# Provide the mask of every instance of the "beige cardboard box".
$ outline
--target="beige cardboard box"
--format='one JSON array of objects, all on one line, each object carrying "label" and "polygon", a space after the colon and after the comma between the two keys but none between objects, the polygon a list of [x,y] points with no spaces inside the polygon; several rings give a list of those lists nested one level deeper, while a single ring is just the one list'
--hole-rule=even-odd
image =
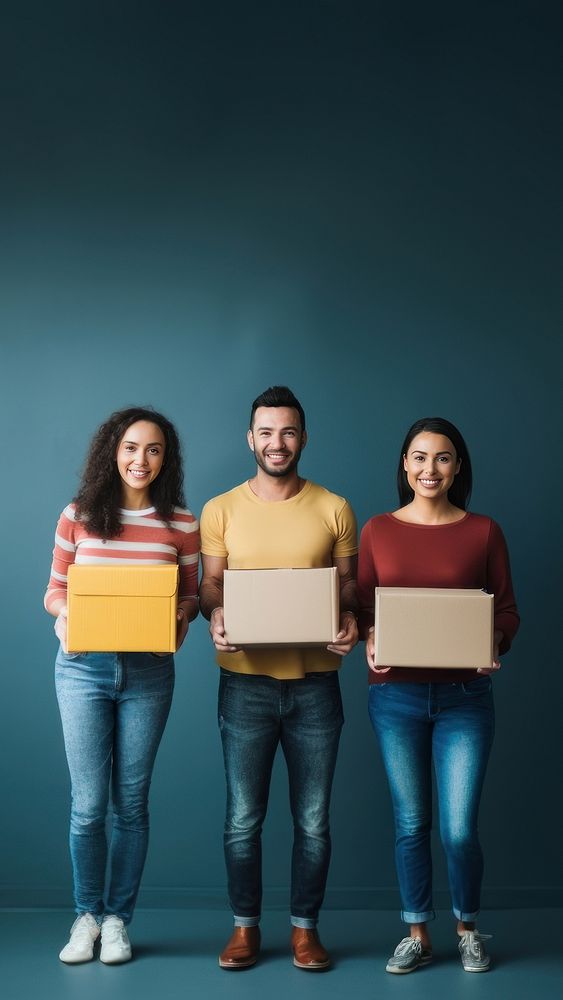
[{"label": "beige cardboard box", "polygon": [[177,565],[150,566],[140,567],[135,566],[81,565],[74,564],[69,567],[68,580],[68,614],[67,647],[69,652],[85,651],[96,652],[114,651],[123,652],[174,652],[176,648],[176,620],[179,572]]},{"label": "beige cardboard box", "polygon": [[492,666],[494,596],[479,590],[461,589],[392,588],[376,587],[375,596],[376,662],[380,666],[467,669]]},{"label": "beige cardboard box", "polygon": [[333,641],[339,630],[339,581],[336,567],[329,568],[293,569],[224,570],[224,612],[226,635],[231,644],[243,646],[323,646]]}]

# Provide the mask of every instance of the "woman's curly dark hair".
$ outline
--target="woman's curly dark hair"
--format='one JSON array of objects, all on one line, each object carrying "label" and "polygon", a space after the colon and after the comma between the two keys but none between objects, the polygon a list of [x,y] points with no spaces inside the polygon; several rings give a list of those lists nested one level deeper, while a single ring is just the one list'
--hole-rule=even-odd
[{"label": "woman's curly dark hair", "polygon": [[120,535],[123,529],[119,512],[122,500],[122,483],[117,466],[116,457],[118,445],[127,429],[138,421],[146,421],[156,424],[162,431],[165,441],[164,461],[159,475],[150,485],[151,502],[162,519],[169,523],[175,506],[186,506],[183,491],[183,468],[180,441],[174,426],[166,417],[149,407],[132,407],[114,412],[98,429],[92,440],[83,471],[79,489],[73,501],[76,506],[76,517],[88,524],[88,529],[106,540]]}]

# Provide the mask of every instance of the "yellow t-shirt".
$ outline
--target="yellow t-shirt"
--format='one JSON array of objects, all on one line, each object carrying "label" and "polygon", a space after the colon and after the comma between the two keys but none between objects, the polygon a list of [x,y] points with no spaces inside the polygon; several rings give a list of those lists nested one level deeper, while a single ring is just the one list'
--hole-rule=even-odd
[{"label": "yellow t-shirt", "polygon": [[[357,552],[356,521],[352,510],[346,500],[307,480],[302,490],[295,496],[283,501],[263,501],[253,493],[247,482],[211,500],[205,506],[200,517],[201,549],[203,554],[227,559],[228,569],[319,568],[332,566],[335,557],[353,556]],[[248,649],[233,653],[217,654],[217,663],[227,670],[249,674],[264,674],[280,679],[299,679],[309,672],[334,670],[340,666],[341,658],[323,648],[285,648],[281,649]]]}]

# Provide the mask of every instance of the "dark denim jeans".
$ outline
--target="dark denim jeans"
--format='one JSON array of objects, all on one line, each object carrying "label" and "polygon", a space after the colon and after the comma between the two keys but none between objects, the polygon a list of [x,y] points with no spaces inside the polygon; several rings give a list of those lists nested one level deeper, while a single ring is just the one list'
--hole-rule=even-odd
[{"label": "dark denim jeans", "polygon": [[260,920],[262,892],[261,852],[261,832],[266,813],[272,768],[277,746],[281,744],[288,770],[290,801],[294,827],[291,885],[291,915],[294,926],[315,928],[324,895],[330,858],[329,803],[343,716],[337,671],[309,674],[301,680],[279,680],[266,676],[247,675],[221,670],[218,710],[227,784],[227,802],[224,843],[230,901],[237,925],[255,926]]},{"label": "dark denim jeans", "polygon": [[432,811],[431,763],[433,758],[439,804],[441,840],[446,854],[453,911],[458,920],[473,921],[479,912],[483,861],[478,835],[478,809],[488,759],[494,733],[494,711],[490,676],[478,676],[468,683],[388,683],[371,685],[369,692],[369,712],[379,743],[389,783],[395,818],[395,856],[402,906],[402,919],[407,923],[421,923],[433,918],[431,845]]},{"label": "dark denim jeans", "polygon": [[[65,654],[60,649],[56,662],[56,686],[72,789],[70,848],[73,872],[76,913],[89,912],[96,916],[115,914],[128,923],[132,916],[146,856],[149,830],[148,795],[154,762],[171,704],[174,682],[173,656],[160,657],[149,653],[114,654],[110,653]],[[110,786],[112,801],[112,830],[110,850],[110,878],[106,905],[104,895],[108,848],[105,828]]]}]

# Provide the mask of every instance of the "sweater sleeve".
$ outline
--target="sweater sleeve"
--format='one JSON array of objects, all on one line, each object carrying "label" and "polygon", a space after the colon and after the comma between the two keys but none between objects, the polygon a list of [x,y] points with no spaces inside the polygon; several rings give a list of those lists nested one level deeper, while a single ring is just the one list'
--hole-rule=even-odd
[{"label": "sweater sleeve", "polygon": [[197,598],[198,590],[198,573],[200,542],[199,522],[191,516],[191,522],[184,527],[181,546],[178,552],[178,560],[180,573],[179,596],[180,600],[188,598]]},{"label": "sweater sleeve", "polygon": [[373,553],[373,519],[365,524],[361,532],[359,550],[357,587],[359,611],[359,631],[362,638],[366,638],[368,629],[374,624],[374,594],[375,588],[378,584],[378,578]]},{"label": "sweater sleeve", "polygon": [[57,524],[50,577],[44,600],[44,606],[48,612],[52,613],[53,604],[60,599],[66,600],[67,594],[67,580],[68,568],[75,560],[76,545],[74,536],[75,524],[73,507],[68,505],[62,513]]},{"label": "sweater sleeve", "polygon": [[487,550],[487,589],[494,594],[494,628],[503,632],[503,638],[500,644],[499,651],[501,655],[507,652],[518,629],[520,620],[516,605],[513,589],[508,551],[502,530],[496,522],[491,521]]}]

